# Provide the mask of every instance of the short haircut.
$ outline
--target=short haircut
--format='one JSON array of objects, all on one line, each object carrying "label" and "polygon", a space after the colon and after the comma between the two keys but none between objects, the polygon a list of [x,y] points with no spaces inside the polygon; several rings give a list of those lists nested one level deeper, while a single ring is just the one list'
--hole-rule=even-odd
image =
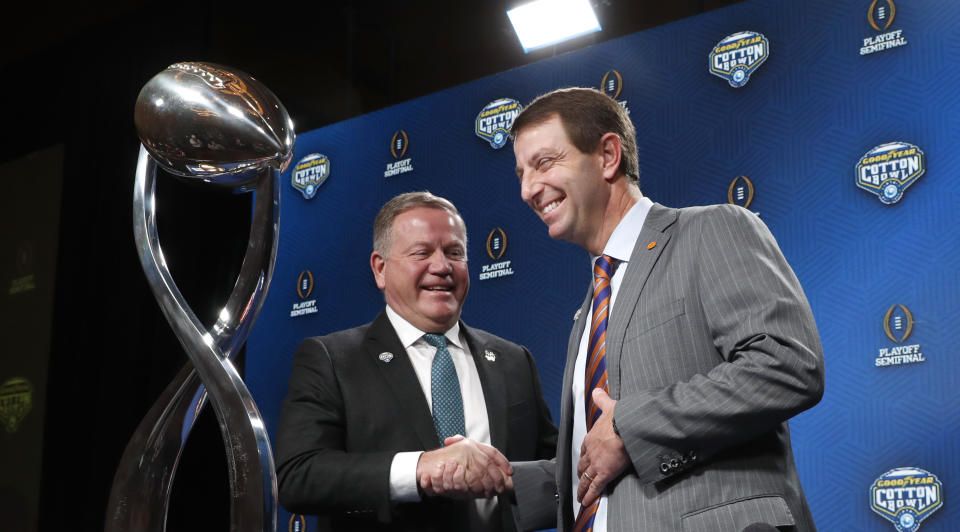
[{"label": "short haircut", "polygon": [[603,135],[610,132],[615,133],[621,139],[622,151],[619,170],[635,183],[639,177],[638,154],[635,129],[625,109],[616,101],[602,92],[592,88],[570,87],[555,90],[539,96],[524,108],[515,120],[511,128],[510,137],[514,140],[524,128],[540,124],[558,115],[568,137],[576,148],[583,153],[592,153],[596,151]]},{"label": "short haircut", "polygon": [[455,217],[464,233],[464,244],[466,244],[466,227],[462,217],[456,207],[447,199],[434,195],[427,191],[419,191],[404,193],[396,196],[383,205],[376,217],[374,223],[373,242],[374,250],[384,257],[388,257],[392,243],[392,225],[396,217],[409,210],[416,208],[431,208],[445,210]]}]

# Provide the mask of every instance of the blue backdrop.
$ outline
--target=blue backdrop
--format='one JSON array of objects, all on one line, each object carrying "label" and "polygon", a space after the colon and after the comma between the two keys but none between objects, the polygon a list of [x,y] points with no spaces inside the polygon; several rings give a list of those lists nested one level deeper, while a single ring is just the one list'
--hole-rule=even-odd
[{"label": "blue backdrop", "polygon": [[[469,323],[528,346],[536,357],[547,399],[557,418],[566,343],[572,319],[590,280],[588,258],[579,248],[549,239],[544,226],[520,199],[511,144],[497,150],[475,132],[478,116],[487,105],[507,97],[524,105],[537,95],[565,85],[604,87],[628,108],[638,131],[642,191],[660,204],[680,207],[734,201],[758,213],[771,229],[807,292],[822,337],[826,362],[826,394],[821,404],[790,421],[797,466],[820,530],[869,531],[894,529],[897,507],[915,506],[927,531],[956,530],[960,510],[946,499],[960,475],[960,361],[952,358],[960,341],[960,239],[956,230],[960,192],[953,180],[960,168],[960,117],[959,4],[949,0],[811,0],[796,2],[754,0],[624,37],[469,83],[298,136],[294,162],[283,178],[289,181],[297,163],[312,154],[326,155],[325,179],[310,200],[294,186],[284,185],[278,258],[269,296],[247,346],[246,379],[273,435],[294,352],[301,339],[370,322],[384,304],[369,269],[372,221],[381,204],[400,192],[428,189],[455,202],[467,222],[472,286],[462,317]],[[712,73],[708,56],[726,37],[742,32],[761,34],[767,45],[745,84],[736,87]],[[858,184],[858,164],[874,147],[901,142],[900,151],[867,161],[866,177],[904,165],[908,171],[900,200],[888,204]],[[920,492],[897,490],[900,467],[926,484]],[[486,265],[513,274],[480,279]],[[290,527],[290,515],[280,511],[280,530]]]}]

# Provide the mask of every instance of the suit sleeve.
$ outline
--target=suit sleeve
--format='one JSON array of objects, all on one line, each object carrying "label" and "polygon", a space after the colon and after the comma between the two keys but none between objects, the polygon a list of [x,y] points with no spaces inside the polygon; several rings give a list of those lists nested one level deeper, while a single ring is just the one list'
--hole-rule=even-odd
[{"label": "suit sleeve", "polygon": [[552,459],[556,454],[558,430],[553,421],[544,397],[538,371],[533,357],[527,349],[522,349],[529,367],[531,378],[530,386],[536,402],[537,411],[537,447],[535,457],[539,459]]},{"label": "suit sleeve", "polygon": [[[694,268],[695,293],[684,294],[688,305],[699,305],[706,322],[719,362],[709,371],[659,389],[651,389],[620,398],[614,414],[617,427],[640,481],[653,482],[664,478],[671,461],[680,471],[717,453],[771,431],[791,417],[817,403],[823,395],[823,354],[812,313],[797,279],[766,226],[754,214],[735,206],[720,206],[706,211],[690,224],[699,234],[686,235],[697,240],[698,258],[686,267]],[[684,358],[682,351],[671,355]]]},{"label": "suit sleeve", "polygon": [[389,488],[389,470],[394,452],[348,453],[345,449],[346,422],[342,395],[335,373],[336,369],[325,344],[318,338],[308,338],[300,345],[294,358],[287,397],[284,402],[277,432],[276,459],[280,503],[291,512],[314,514],[332,512],[366,513],[375,512],[380,520],[388,520],[390,513]]},{"label": "suit sleeve", "polygon": [[538,372],[533,356],[524,348],[524,352],[530,368],[532,381],[531,386],[536,399],[539,412],[538,419],[538,440],[536,454],[538,460],[521,462],[510,462],[513,467],[514,497],[512,508],[514,519],[518,530],[537,530],[557,527],[557,508],[556,463],[555,459],[558,431],[552,420],[549,410],[544,399]]},{"label": "suit sleeve", "polygon": [[514,485],[514,502],[512,509],[517,529],[521,531],[546,529],[557,527],[558,505],[558,498],[556,480],[556,459],[524,462],[510,462],[514,469],[513,479]]}]

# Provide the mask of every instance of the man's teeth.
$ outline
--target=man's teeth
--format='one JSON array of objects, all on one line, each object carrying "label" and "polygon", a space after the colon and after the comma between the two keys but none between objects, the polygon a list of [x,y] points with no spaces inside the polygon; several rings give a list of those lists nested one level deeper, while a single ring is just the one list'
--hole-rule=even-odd
[{"label": "man's teeth", "polygon": [[448,287],[425,287],[426,290],[437,291],[448,291],[451,289]]},{"label": "man's teeth", "polygon": [[560,204],[562,200],[555,200],[547,205],[542,209],[542,213],[545,215],[552,211],[554,209]]}]

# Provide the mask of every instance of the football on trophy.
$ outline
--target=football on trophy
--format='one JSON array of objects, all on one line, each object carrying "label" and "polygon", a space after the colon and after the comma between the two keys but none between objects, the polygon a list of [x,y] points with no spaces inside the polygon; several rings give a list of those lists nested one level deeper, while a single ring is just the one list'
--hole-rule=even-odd
[{"label": "football on trophy", "polygon": [[141,89],[135,105],[135,125],[142,144],[152,158],[169,173],[190,181],[209,183],[230,188],[248,190],[255,187],[259,170],[271,166],[283,172],[292,157],[295,137],[292,121],[277,97],[261,83],[247,74],[228,67],[203,62],[182,62],[171,65],[155,76]]}]

